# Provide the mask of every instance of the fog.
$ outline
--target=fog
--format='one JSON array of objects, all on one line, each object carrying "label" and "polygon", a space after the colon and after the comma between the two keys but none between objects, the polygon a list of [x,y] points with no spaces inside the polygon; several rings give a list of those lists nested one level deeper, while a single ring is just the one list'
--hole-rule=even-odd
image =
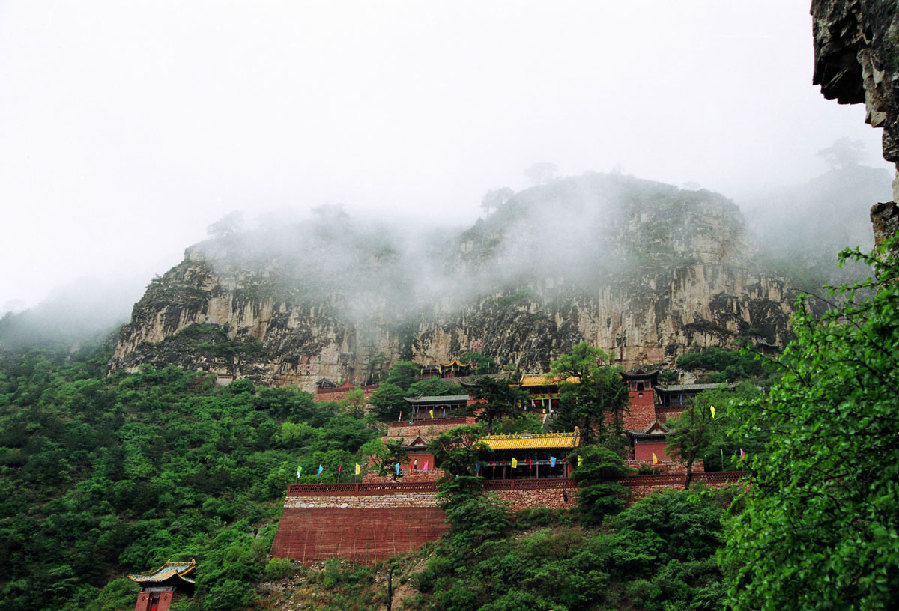
[{"label": "fog", "polygon": [[[826,102],[811,84],[812,46],[808,1],[765,0],[749,3],[685,0],[681,2],[346,2],[5,2],[0,4],[0,195],[3,206],[3,238],[0,242],[0,313],[33,306],[86,275],[117,285],[125,303],[153,278],[181,260],[184,248],[208,237],[208,227],[235,209],[243,213],[248,234],[277,226],[282,238],[266,237],[262,257],[281,239],[288,257],[302,259],[324,279],[368,277],[371,251],[383,250],[378,265],[404,304],[445,294],[446,262],[459,254],[455,238],[488,212],[480,206],[488,190],[526,191],[535,177],[525,172],[537,162],[552,162],[562,176],[609,172],[722,193],[754,213],[766,210],[767,192],[788,185],[801,185],[829,169],[819,152],[843,137],[859,142],[859,163],[885,169],[879,158],[879,132],[863,124],[864,110]],[[514,231],[522,242],[506,241],[496,257],[512,275],[559,264],[565,250],[585,241],[577,232],[596,223],[566,223],[547,209]],[[284,228],[310,224],[319,228],[298,243]],[[533,234],[555,242],[550,255],[534,247]],[[333,255],[336,246],[351,246],[358,258]],[[589,215],[600,215],[603,201],[591,196]]]}]

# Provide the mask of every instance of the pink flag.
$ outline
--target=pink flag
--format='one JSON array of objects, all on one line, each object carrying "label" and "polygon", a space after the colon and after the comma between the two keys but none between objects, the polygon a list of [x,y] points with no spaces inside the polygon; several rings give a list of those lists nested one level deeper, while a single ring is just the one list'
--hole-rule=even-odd
[{"label": "pink flag", "polygon": [[400,411],[399,414],[398,421],[401,421],[402,419],[402,411]]},{"label": "pink flag", "polygon": [[741,460],[745,460],[745,453],[741,447],[740,451],[741,455]]},{"label": "pink flag", "polygon": [[424,464],[423,468],[423,472],[425,472],[425,474],[428,470],[428,461],[425,461]]}]

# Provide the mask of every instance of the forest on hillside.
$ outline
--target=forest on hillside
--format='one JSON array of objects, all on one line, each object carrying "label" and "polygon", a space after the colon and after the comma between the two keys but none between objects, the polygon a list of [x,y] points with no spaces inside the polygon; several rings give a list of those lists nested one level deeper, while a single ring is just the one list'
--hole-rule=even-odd
[{"label": "forest on hillside", "polygon": [[[624,472],[614,432],[603,434],[610,379],[601,353],[586,345],[553,363],[554,372],[578,371],[589,383],[562,391],[561,416],[595,430],[594,444],[579,449],[586,466],[575,471],[581,487],[577,510],[534,510],[513,515],[478,487],[470,465],[445,446],[447,464],[462,465],[441,491],[451,528],[446,537],[415,555],[368,568],[332,562],[306,569],[268,556],[286,486],[302,467],[303,481],[323,481],[383,450],[376,410],[367,415],[359,400],[314,403],[312,395],[290,388],[258,388],[246,379],[218,387],[211,376],[172,367],[106,375],[107,348],[62,353],[39,349],[0,353],[0,607],[12,609],[132,609],[137,588],[125,575],[154,568],[169,560],[198,560],[196,596],[177,602],[178,610],[264,608],[290,597],[297,608],[375,608],[387,602],[385,575],[395,576],[406,609],[698,609],[819,608],[886,609],[899,593],[899,458],[894,395],[899,365],[899,255],[893,249],[875,256],[846,252],[871,270],[869,280],[837,291],[841,302],[823,315],[803,296],[793,322],[796,339],[773,365],[756,368],[751,357],[712,350],[687,357],[692,366],[753,380],[752,384],[698,398],[672,436],[672,450],[685,457],[719,455],[746,467],[752,485],[718,493],[699,488],[656,495],[627,506],[615,479]],[[511,412],[495,411],[492,426],[532,426]],[[415,393],[408,371],[397,368],[391,385]],[[392,417],[391,394],[385,393],[381,416]]]}]

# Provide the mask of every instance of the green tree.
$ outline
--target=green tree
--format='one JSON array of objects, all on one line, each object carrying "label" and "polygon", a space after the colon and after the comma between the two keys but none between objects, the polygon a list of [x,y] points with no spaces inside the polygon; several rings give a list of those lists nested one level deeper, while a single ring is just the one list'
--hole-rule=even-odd
[{"label": "green tree", "polygon": [[577,461],[578,465],[573,474],[579,485],[578,504],[584,523],[596,525],[601,523],[605,516],[615,514],[623,508],[630,491],[616,480],[628,474],[629,469],[625,465],[620,455],[608,447],[595,446],[583,446],[569,457],[569,461]]},{"label": "green tree", "polygon": [[420,371],[420,367],[414,363],[407,361],[397,361],[391,368],[385,381],[389,383],[394,384],[404,390],[408,390],[411,384],[415,382]]},{"label": "green tree", "polygon": [[380,384],[377,390],[370,396],[369,400],[373,407],[373,412],[376,418],[382,421],[392,421],[397,419],[399,415],[408,404],[405,399],[408,393],[399,386],[391,382],[385,382]]},{"label": "green tree", "polygon": [[[381,442],[376,451],[371,455],[373,464],[377,468],[379,475],[384,477],[391,474],[395,480],[403,474],[397,474],[396,468],[396,464],[408,461],[408,453],[404,448],[404,444],[402,440],[392,440],[385,443]],[[371,443],[365,447],[371,448]]]},{"label": "green tree", "polygon": [[786,608],[870,609],[891,608],[899,597],[899,424],[895,392],[899,378],[899,258],[894,239],[891,249],[872,256],[855,251],[842,252],[840,260],[853,259],[867,263],[874,274],[866,282],[839,290],[842,304],[816,317],[806,295],[798,299],[792,325],[796,337],[779,360],[785,372],[766,398],[733,407],[741,418],[739,433],[748,435],[765,426],[774,431],[765,455],[751,458],[752,484],[744,493],[745,509],[727,521],[727,545],[721,559],[730,577],[729,603],[736,609]]},{"label": "green tree", "polygon": [[570,354],[563,355],[551,364],[551,372],[564,380],[571,377],[579,377],[579,382],[563,382],[559,385],[560,401],[558,413],[553,426],[558,430],[573,430],[576,426],[580,429],[583,442],[588,443],[595,439],[614,445],[622,444],[623,421],[622,416],[628,402],[628,390],[622,380],[619,368],[601,365],[611,357],[601,350],[593,347],[585,341],[574,346]]},{"label": "green tree", "polygon": [[463,426],[452,429],[433,438],[428,445],[429,451],[433,453],[435,457],[436,466],[445,470],[449,476],[476,476],[476,467],[479,452],[489,452],[491,448],[485,443],[479,440],[483,432],[481,426]]},{"label": "green tree", "polygon": [[530,397],[529,393],[516,386],[510,386],[508,380],[483,376],[476,379],[472,384],[467,386],[470,395],[473,399],[486,400],[483,410],[478,417],[479,421],[485,423],[489,432],[493,432],[496,424],[503,419],[512,418],[521,414],[521,405],[528,401]]},{"label": "green tree", "polygon": [[670,455],[684,462],[686,467],[684,489],[689,488],[692,478],[692,470],[696,459],[708,454],[720,437],[724,435],[726,415],[726,402],[721,391],[705,391],[694,397],[686,409],[674,418],[666,423],[672,431],[668,436],[667,448]]}]

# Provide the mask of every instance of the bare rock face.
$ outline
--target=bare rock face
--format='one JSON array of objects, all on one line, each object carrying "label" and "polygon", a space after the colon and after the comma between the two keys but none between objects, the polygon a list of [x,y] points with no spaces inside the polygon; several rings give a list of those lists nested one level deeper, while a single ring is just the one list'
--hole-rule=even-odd
[{"label": "bare rock face", "polygon": [[[399,358],[426,364],[445,362],[469,352],[480,352],[530,372],[548,371],[550,362],[583,340],[607,351],[624,367],[670,360],[693,346],[728,345],[738,341],[780,348],[789,340],[788,322],[794,295],[785,279],[760,272],[750,263],[742,216],[734,204],[720,195],[618,176],[593,174],[559,181],[514,195],[504,206],[468,230],[440,240],[425,240],[430,250],[418,251],[383,229],[355,229],[347,222],[284,229],[286,237],[267,233],[254,239],[233,237],[191,246],[183,262],[152,283],[134,309],[131,323],[122,329],[110,367],[131,370],[145,363],[211,371],[224,380],[247,377],[262,384],[295,385],[311,391],[321,378],[362,383],[379,379]],[[258,243],[278,244],[277,248],[258,251]]]},{"label": "bare rock face", "polygon": [[[899,166],[899,5],[893,0],[813,0],[811,10],[813,21],[815,59],[813,83],[820,86],[823,97],[847,104],[864,103],[866,107],[866,122],[873,126],[883,128],[883,154],[885,159]],[[872,210],[876,244],[896,234],[897,206],[894,201],[899,199],[899,178],[893,184],[893,202],[877,204]]]}]

